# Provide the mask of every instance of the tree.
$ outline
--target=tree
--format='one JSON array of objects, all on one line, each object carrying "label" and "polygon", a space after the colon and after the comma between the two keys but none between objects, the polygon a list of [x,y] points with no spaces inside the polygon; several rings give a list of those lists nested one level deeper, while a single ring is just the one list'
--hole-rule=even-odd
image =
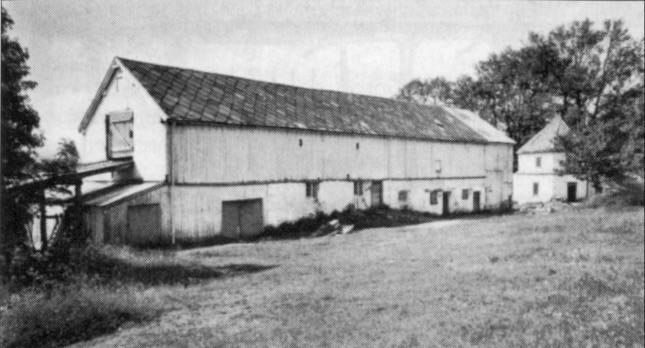
[{"label": "tree", "polygon": [[[9,37],[8,32],[14,22],[5,9],[2,8],[1,36],[2,44],[1,68],[2,74],[1,134],[2,204],[0,227],[0,245],[5,265],[4,270],[8,269],[15,249],[23,245],[28,237],[28,222],[33,219],[32,205],[42,196],[43,187],[39,187],[8,191],[7,187],[17,184],[26,180],[68,172],[74,169],[78,160],[78,154],[73,142],[66,140],[61,141],[56,158],[49,160],[40,160],[35,150],[43,145],[44,137],[38,131],[40,118],[37,112],[30,106],[27,92],[36,87],[36,82],[27,79],[29,72],[27,61],[29,57],[28,51],[22,47],[17,40]],[[51,184],[44,189],[66,190]]]},{"label": "tree", "polygon": [[[459,107],[478,112],[481,117],[508,134],[516,143],[516,148],[521,146],[543,127],[554,114],[560,114],[573,130],[570,141],[563,140],[562,147],[569,154],[565,169],[596,184],[604,177],[618,177],[628,171],[643,175],[643,64],[643,40],[637,41],[631,37],[621,21],[605,21],[598,30],[589,19],[558,27],[546,34],[529,33],[527,44],[515,49],[508,48],[478,63],[475,77],[464,76],[453,82],[439,79],[450,90],[441,94],[443,99]],[[437,78],[424,81],[415,80],[403,87],[399,94],[399,99],[428,103],[431,88],[428,82]]]},{"label": "tree", "polygon": [[452,83],[443,77],[437,77],[423,81],[418,79],[412,80],[401,88],[396,98],[399,100],[415,102],[421,104],[437,104],[438,102],[445,103],[450,103],[452,96]]},{"label": "tree", "polygon": [[621,21],[605,21],[600,29],[595,29],[592,21],[587,20],[556,28],[545,37],[533,35],[531,44],[545,46],[556,52],[558,62],[548,72],[558,107],[565,120],[572,128],[571,134],[559,141],[567,154],[564,170],[590,182],[598,190],[603,179],[615,179],[620,181],[629,173],[643,174],[643,87],[644,65],[643,40],[637,41],[631,37]]},{"label": "tree", "polygon": [[[1,32],[2,49],[1,62],[2,75],[1,134],[2,189],[11,184],[33,177],[36,173],[36,148],[43,145],[43,136],[37,132],[40,119],[38,113],[30,106],[27,91],[36,87],[36,83],[26,79],[29,73],[29,68],[26,63],[29,56],[28,51],[22,47],[18,41],[8,36],[8,30],[15,24],[6,10],[2,7]],[[24,240],[25,235],[24,226],[32,218],[29,209],[29,202],[33,200],[33,192],[26,192],[13,195],[9,197],[4,191],[2,197],[3,216],[1,224],[4,252],[6,258],[13,247]]]}]

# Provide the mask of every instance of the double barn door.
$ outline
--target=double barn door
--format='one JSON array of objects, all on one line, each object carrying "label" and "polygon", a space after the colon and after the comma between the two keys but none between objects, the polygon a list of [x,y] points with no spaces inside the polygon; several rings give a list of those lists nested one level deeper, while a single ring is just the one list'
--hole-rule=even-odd
[{"label": "double barn door", "polygon": [[227,201],[222,202],[222,229],[221,234],[225,237],[236,239],[258,235],[262,232],[264,226],[263,217],[262,199]]}]

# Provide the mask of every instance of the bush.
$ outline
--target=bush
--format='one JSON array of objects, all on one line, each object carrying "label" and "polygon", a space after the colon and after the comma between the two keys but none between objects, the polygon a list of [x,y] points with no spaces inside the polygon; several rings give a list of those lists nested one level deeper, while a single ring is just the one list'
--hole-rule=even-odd
[{"label": "bush", "polygon": [[307,217],[302,218],[292,222],[284,222],[277,226],[267,226],[259,238],[298,238],[310,236],[326,223],[332,220],[337,220],[344,225],[354,225],[355,230],[378,227],[389,227],[420,223],[430,221],[433,215],[429,213],[415,211],[408,209],[392,209],[385,205],[377,207],[373,207],[363,210],[359,210],[350,204],[342,212],[334,211],[328,215],[322,212],[318,212]]},{"label": "bush", "polygon": [[601,207],[616,208],[621,208],[629,206],[643,206],[645,203],[645,191],[643,183],[635,182],[626,182],[616,189],[597,195],[591,197],[586,205],[595,208]]},{"label": "bush", "polygon": [[83,286],[79,287],[64,286],[56,289],[49,293],[45,293],[34,291],[25,291],[18,295],[13,296],[6,311],[0,318],[0,346],[9,348],[16,347],[57,347],[88,339],[100,335],[116,331],[121,325],[127,322],[140,322],[154,319],[159,313],[159,306],[128,289],[113,290],[101,288]]}]

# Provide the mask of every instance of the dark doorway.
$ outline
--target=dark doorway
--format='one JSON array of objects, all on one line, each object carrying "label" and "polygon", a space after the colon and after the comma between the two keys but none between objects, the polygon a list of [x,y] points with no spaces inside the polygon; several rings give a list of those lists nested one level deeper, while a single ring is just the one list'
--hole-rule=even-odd
[{"label": "dark doorway", "polygon": [[227,237],[237,239],[237,238],[254,236],[261,233],[264,226],[263,222],[262,203],[262,199],[254,199],[250,200],[228,201],[222,202],[222,228],[221,235]]},{"label": "dark doorway", "polygon": [[161,209],[159,204],[144,204],[142,205],[133,205],[127,207],[127,213],[128,235],[123,242],[128,243],[128,242],[137,244],[149,242],[152,242],[159,238],[161,234]]},{"label": "dark doorway", "polygon": [[372,181],[370,190],[371,192],[371,206],[379,206],[383,204],[383,185],[382,181]]},{"label": "dark doorway", "polygon": [[481,204],[480,199],[481,195],[480,191],[474,191],[473,194],[473,212],[479,212],[481,208]]},{"label": "dark doorway", "polygon": [[450,213],[449,208],[450,195],[450,191],[444,191],[443,194],[443,208],[442,213],[443,215],[447,215]]},{"label": "dark doorway", "polygon": [[577,183],[573,182],[568,182],[567,185],[567,201],[572,202],[576,201],[577,197]]}]

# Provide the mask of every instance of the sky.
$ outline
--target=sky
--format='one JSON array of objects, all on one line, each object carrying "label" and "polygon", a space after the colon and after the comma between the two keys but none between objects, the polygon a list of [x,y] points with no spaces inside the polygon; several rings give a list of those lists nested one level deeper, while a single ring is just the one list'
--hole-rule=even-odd
[{"label": "sky", "polygon": [[634,38],[643,38],[644,2],[556,1],[412,1],[389,0],[298,1],[270,0],[248,1],[194,0],[47,0],[2,1],[15,23],[11,32],[30,52],[31,79],[38,82],[38,87],[29,93],[32,105],[40,114],[46,145],[40,152],[44,157],[53,154],[60,138],[78,139],[77,128],[114,56],[301,86],[389,97],[394,96],[400,87],[412,79],[442,76],[451,79],[474,73],[476,63],[508,47],[517,47],[526,41],[529,31],[545,33],[557,26],[588,18],[599,24],[606,19],[622,19]]}]

